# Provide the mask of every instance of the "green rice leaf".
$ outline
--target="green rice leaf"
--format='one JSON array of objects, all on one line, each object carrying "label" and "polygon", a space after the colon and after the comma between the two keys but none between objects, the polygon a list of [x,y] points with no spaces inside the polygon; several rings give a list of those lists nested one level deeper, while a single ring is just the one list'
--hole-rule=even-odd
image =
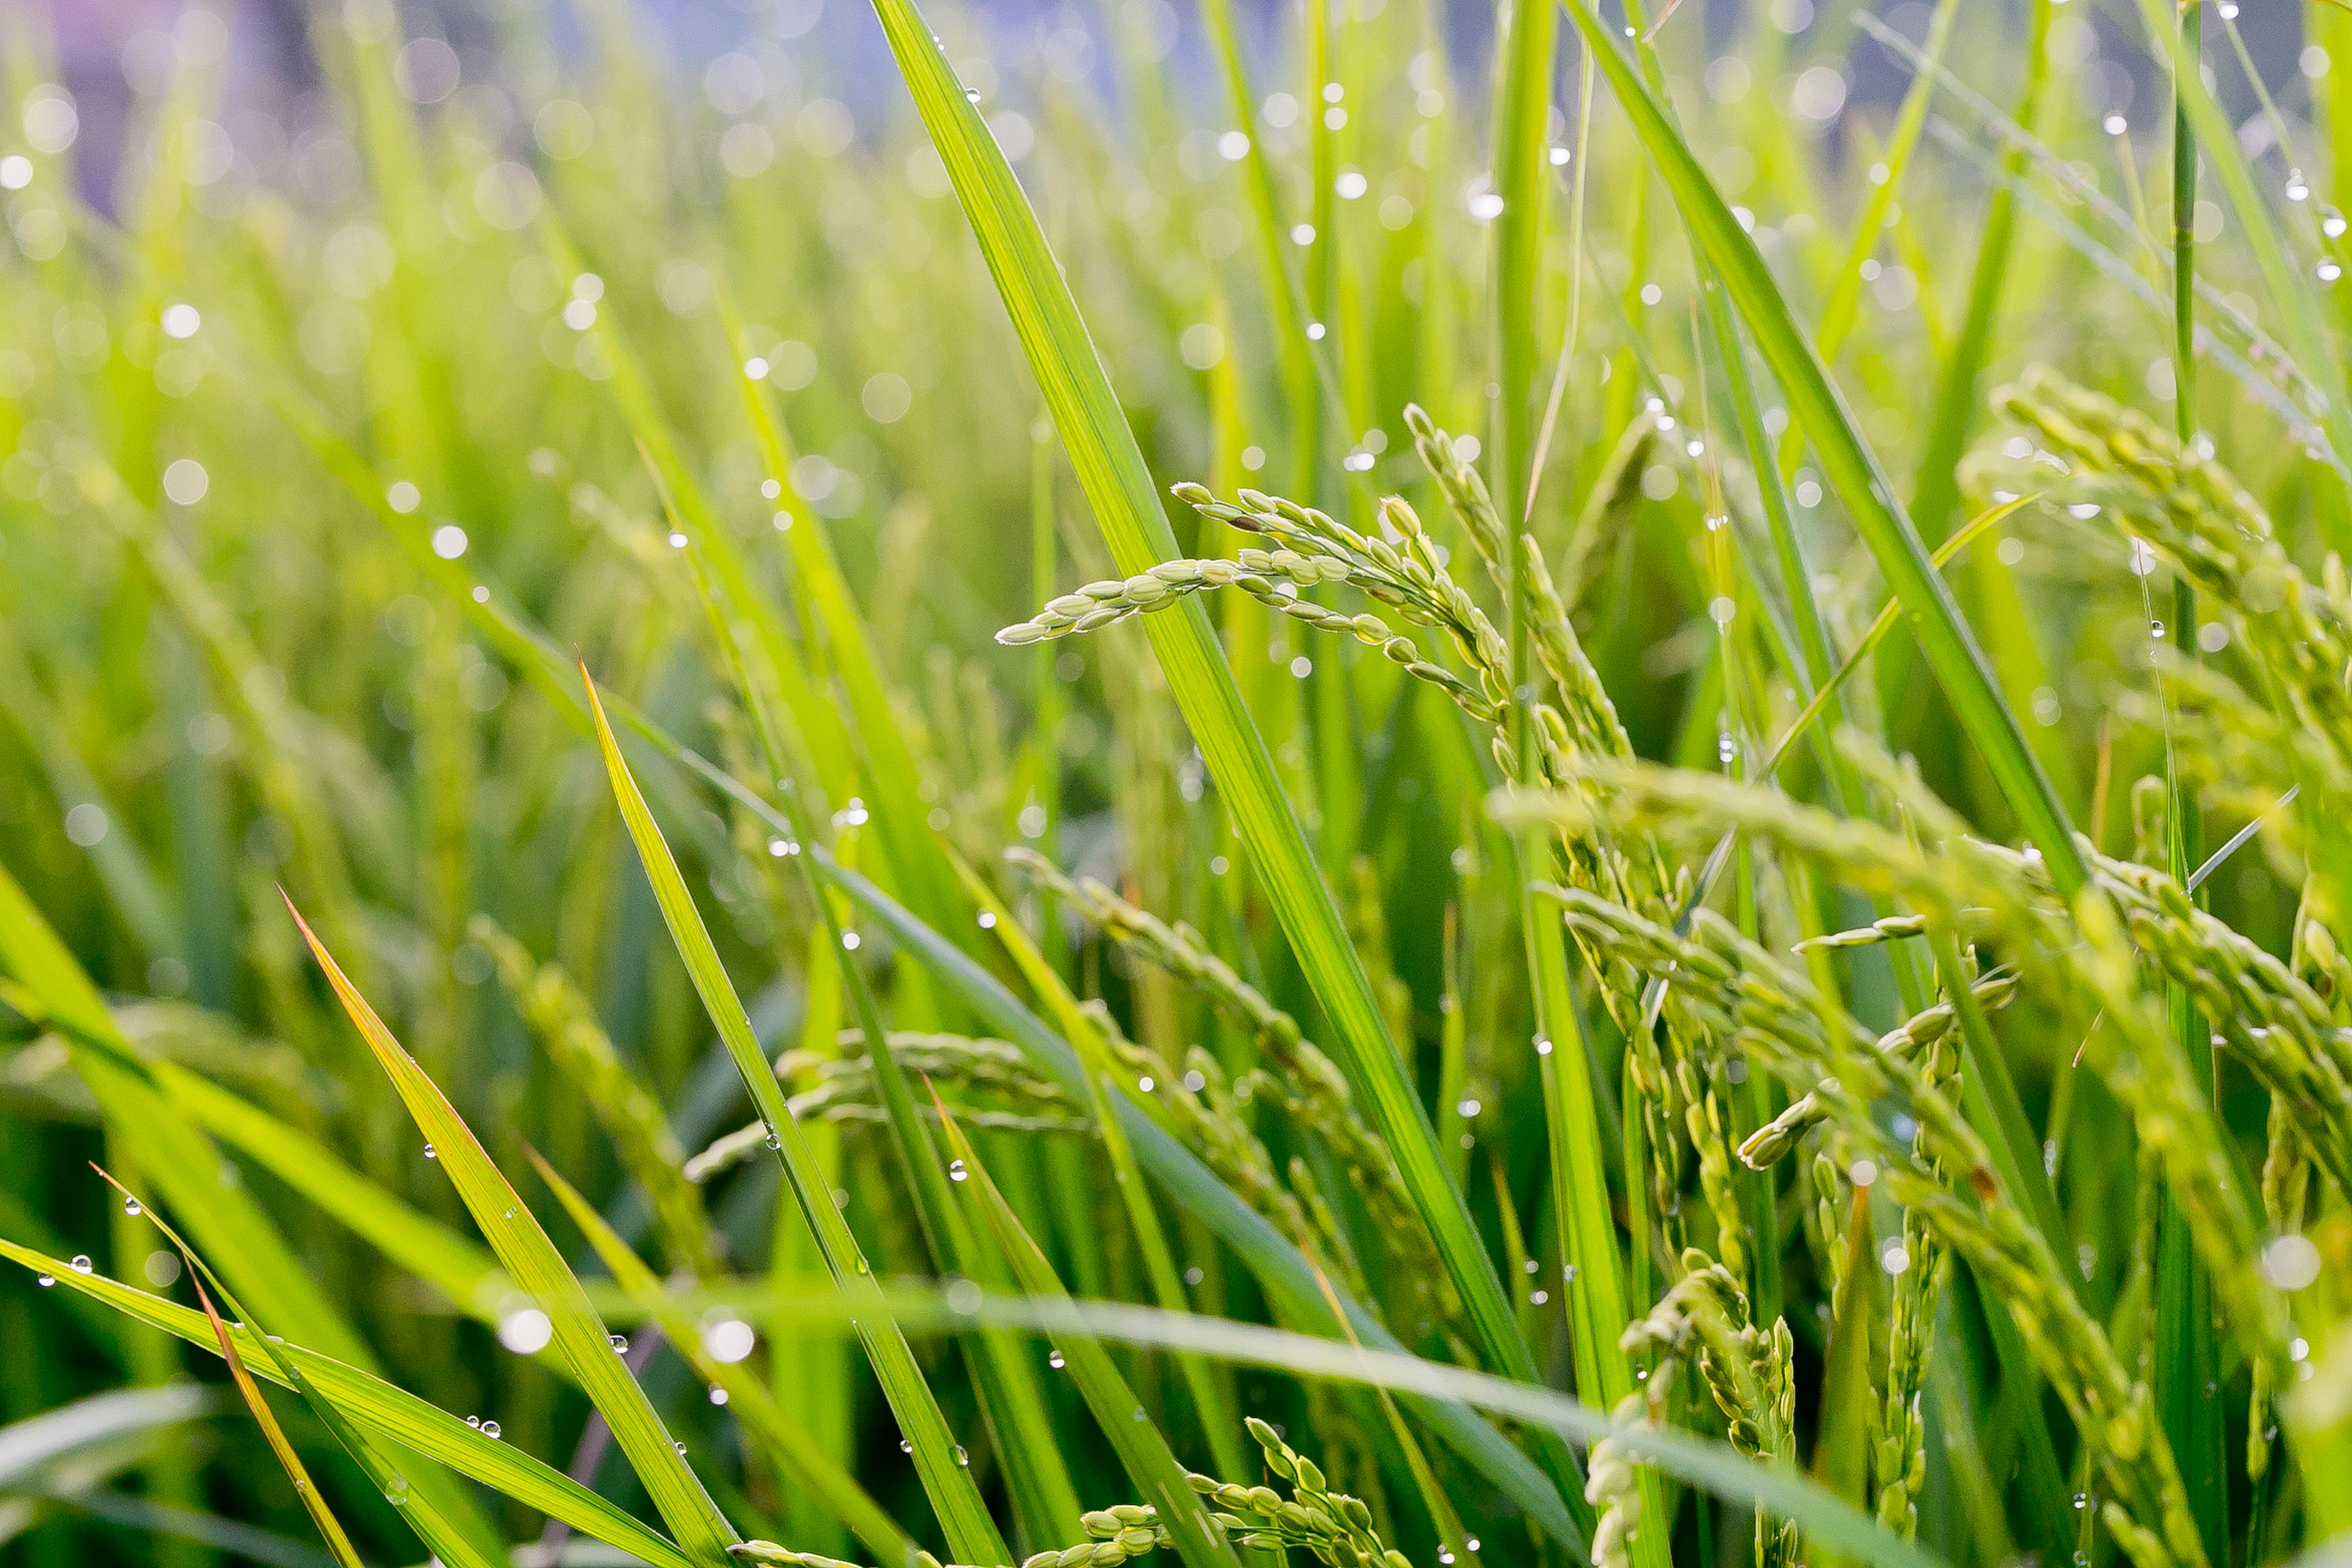
[{"label": "green rice leaf", "polygon": [[239,1394],[259,1427],[303,1506],[339,1564],[345,1568],[364,1568],[346,1531],[315,1485],[254,1380],[196,1271],[192,1271],[190,1280]]},{"label": "green rice leaf", "polygon": [[709,1333],[711,1316],[701,1319],[671,1300],[656,1275],[592,1205],[534,1149],[530,1152],[534,1166],[613,1276],[615,1284],[659,1325],[670,1344],[708,1384],[727,1394],[727,1405],[752,1439],[781,1460],[796,1483],[807,1489],[885,1564],[911,1564],[920,1548],[834,1458],[823,1451],[740,1355],[722,1360]]},{"label": "green rice leaf", "polygon": [[[356,1423],[528,1507],[635,1555],[656,1568],[695,1568],[695,1561],[627,1513],[523,1451],[364,1371],[290,1342],[283,1352]],[[0,1237],[0,1256],[131,1318],[218,1354],[220,1350],[205,1314],[93,1273],[85,1273],[40,1252]],[[284,1382],[251,1330],[233,1325],[229,1334],[247,1365],[267,1380]]]},{"label": "green rice leaf", "polygon": [[555,1247],[465,1121],[391,1034],[289,902],[288,907],[333,991],[396,1089],[483,1234],[515,1281],[550,1318],[554,1347],[601,1415],[664,1518],[690,1555],[708,1565],[727,1563],[726,1548],[739,1538],[677,1452],[667,1430],[616,1351],[615,1342]]},{"label": "green rice leaf", "polygon": [[681,959],[765,1122],[803,1213],[814,1232],[838,1289],[870,1310],[858,1318],[861,1340],[913,1454],[919,1473],[956,1557],[965,1563],[992,1564],[1011,1558],[967,1468],[956,1460],[957,1446],[902,1334],[884,1311],[867,1263],[807,1145],[657,826],[623,757],[604,710],[601,696],[583,668],[582,674],[611,785]]},{"label": "green rice leaf", "polygon": [[398,1471],[287,1355],[280,1341],[270,1335],[228,1291],[210,1268],[152,1207],[139,1204],[129,1189],[100,1167],[98,1173],[126,1198],[126,1214],[142,1214],[179,1252],[223,1354],[236,1382],[281,1457],[331,1545],[349,1546],[332,1515],[299,1470],[207,1293],[205,1282],[209,1279],[247,1329],[257,1331],[268,1363],[300,1396],[368,1479],[404,1517],[435,1559],[454,1568],[495,1568],[504,1555],[475,1545]]},{"label": "green rice leaf", "polygon": [[[1196,596],[1187,596],[1171,609],[1145,617],[1154,650],[1308,984],[1334,1026],[1336,1054],[1391,1152],[1457,1287],[1490,1364],[1531,1377],[1535,1368],[1493,1266],[1446,1172],[1363,968],[1307,842]],[[1133,574],[1177,556],[1176,542],[1135,439],[1066,282],[1012,171],[912,0],[877,0],[877,12],[987,262],[1085,494],[1119,571]]]},{"label": "green rice leaf", "polygon": [[[1092,1338],[1055,1339],[1068,1371],[1106,1437],[1188,1568],[1240,1568],[1237,1558],[1158,1429],[1105,1349]],[[1032,1301],[1067,1304],[1068,1298],[1045,1254],[1027,1234],[950,1111],[934,1094],[947,1139],[965,1172],[964,1184],[978,1202],[1023,1290]]]},{"label": "green rice leaf", "polygon": [[2031,840],[2040,848],[2062,893],[2070,897],[2087,879],[2068,818],[1951,595],[1823,364],[1801,331],[1754,241],[1732,214],[1689,146],[1643,84],[1590,0],[1562,0],[1693,232],[1717,269],[1822,462],[1885,577],[1969,737]]}]

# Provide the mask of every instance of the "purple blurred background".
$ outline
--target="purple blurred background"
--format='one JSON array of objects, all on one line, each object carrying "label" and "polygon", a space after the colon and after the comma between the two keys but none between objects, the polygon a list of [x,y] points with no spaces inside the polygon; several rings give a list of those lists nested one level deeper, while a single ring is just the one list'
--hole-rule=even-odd
[{"label": "purple blurred background", "polygon": [[[681,96],[694,90],[712,59],[764,37],[816,68],[854,107],[890,108],[897,78],[866,0],[646,0],[636,8],[658,72],[670,76]],[[75,154],[86,196],[108,211],[133,93],[154,89],[169,71],[186,0],[31,0],[54,30],[64,81],[80,113]],[[307,35],[320,18],[340,15],[313,0],[242,0],[219,11],[231,26],[198,48],[225,48],[226,78],[221,115],[244,177],[265,177],[286,165],[292,140],[320,117],[319,70]],[[967,6],[1006,66],[1034,58],[1050,32],[1075,26],[1103,37],[1107,5],[1150,5],[1175,40],[1165,68],[1202,86],[1197,102],[1221,99],[1191,0],[982,0]],[[2162,115],[2160,78],[2138,43],[2134,5],[2066,0],[2060,25],[2091,40],[2086,58],[2073,62],[2074,91],[2063,107],[2093,118],[2120,110],[2147,133]],[[539,36],[564,50],[580,34],[567,8],[507,0],[425,0],[397,7],[407,37],[444,38],[456,51],[465,81],[482,80],[497,37]],[[2264,79],[2292,117],[2305,105],[2301,0],[2246,0],[2237,24]],[[1745,5],[1764,3],[1774,19],[1807,18],[1801,35],[1819,36],[1836,25],[1843,0],[1691,0],[1675,26],[1704,25],[1718,41],[1730,36]],[[1846,114],[1886,104],[1903,92],[1908,75],[1878,44],[1857,37],[1847,59]],[[1276,87],[1287,40],[1297,33],[1297,0],[1240,0],[1252,29],[1260,86]],[[1493,12],[1475,0],[1455,0],[1448,18],[1458,69],[1484,76]],[[2270,140],[2219,29],[2209,24],[2208,56],[2255,153]],[[1876,8],[1900,32],[1921,37],[1930,7],[1917,0]],[[1090,47],[1092,76],[1103,91],[1113,90],[1104,50]],[[1970,4],[1958,24],[1961,33],[1989,26],[1983,4]],[[2023,0],[2002,0],[2009,27],[2021,26]],[[181,28],[179,55],[188,54],[188,29]]]}]

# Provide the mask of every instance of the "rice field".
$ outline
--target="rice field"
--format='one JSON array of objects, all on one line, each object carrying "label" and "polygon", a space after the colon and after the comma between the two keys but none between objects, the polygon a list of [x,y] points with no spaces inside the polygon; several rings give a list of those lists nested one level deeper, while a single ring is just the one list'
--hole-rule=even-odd
[{"label": "rice field", "polygon": [[2251,1568],[2340,1554],[2352,1505],[2352,504],[2344,199],[2352,11],[2320,0],[1933,0],[1933,4],[1135,0],[1024,9],[895,0],[174,5],[125,19],[16,0],[0,30],[0,1563],[1064,1568]]}]

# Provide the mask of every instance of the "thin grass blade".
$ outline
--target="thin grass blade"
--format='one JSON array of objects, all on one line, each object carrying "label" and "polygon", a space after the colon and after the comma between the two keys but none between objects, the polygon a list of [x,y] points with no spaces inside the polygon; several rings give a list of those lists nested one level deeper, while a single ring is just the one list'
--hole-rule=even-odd
[{"label": "thin grass blade", "polygon": [[658,1414],[614,1351],[614,1341],[561,1255],[465,1121],[374,1014],[289,901],[288,908],[336,995],[391,1080],[493,1250],[521,1289],[550,1317],[554,1347],[601,1415],[679,1543],[698,1561],[713,1565],[726,1563],[726,1548],[739,1539],[677,1452]]},{"label": "thin grass blade", "polygon": [[[1490,1364],[1517,1375],[1533,1376],[1534,1367],[1496,1273],[1445,1170],[1360,961],[1220,649],[1204,608],[1189,595],[1172,609],[1145,618],[1154,650],[1308,984],[1333,1025],[1338,1055],[1392,1156],[1454,1280]],[[1009,165],[912,0],[877,0],[877,8],[898,63],[972,227],[1084,491],[1119,570],[1133,574],[1176,556],[1175,541],[1141,454],[1066,282]]]},{"label": "thin grass blade", "polygon": [[958,1560],[977,1564],[1005,1563],[1011,1558],[966,1468],[956,1461],[953,1436],[900,1331],[881,1309],[871,1271],[810,1151],[656,824],[620,752],[597,688],[581,672],[613,790],[677,947],[701,1000],[742,1076],[838,1287],[872,1311],[859,1319],[861,1339],[911,1450],[926,1490]]},{"label": "thin grass blade", "polygon": [[[560,1519],[583,1532],[639,1557],[656,1568],[696,1568],[694,1560],[625,1511],[510,1444],[504,1443],[373,1374],[300,1345],[289,1342],[283,1352],[356,1423],[529,1508]],[[131,1318],[217,1354],[218,1345],[205,1315],[94,1273],[84,1273],[43,1253],[0,1237],[0,1256]],[[257,1337],[242,1326],[231,1326],[230,1333],[247,1366],[271,1381],[281,1381]]]},{"label": "thin grass blade", "polygon": [[751,1437],[778,1456],[799,1484],[806,1488],[884,1563],[911,1564],[920,1548],[839,1463],[821,1449],[741,1357],[723,1362],[710,1345],[703,1321],[673,1301],[656,1275],[592,1205],[535,1149],[530,1151],[533,1164],[623,1290],[644,1309],[705,1382],[728,1394],[727,1405]]},{"label": "thin grass blade", "polygon": [[1953,599],[1826,369],[1801,331],[1755,243],[1730,211],[1691,149],[1643,86],[1590,0],[1563,0],[1690,227],[1718,270],[1801,425],[1894,592],[1969,735],[2030,839],[2040,848],[2063,895],[2072,897],[2087,878],[2067,816]]},{"label": "thin grass blade", "polygon": [[[1129,1475],[1151,1506],[1186,1568],[1239,1568],[1239,1561],[1158,1429],[1103,1347],[1091,1338],[1055,1341],[1075,1383]],[[1047,1258],[1022,1226],[953,1115],[934,1095],[948,1142],[967,1170],[966,1186],[976,1198],[1024,1292],[1034,1300],[1066,1303],[1069,1300]]]},{"label": "thin grass blade", "polygon": [[191,1256],[191,1282],[239,1394],[258,1426],[302,1504],[341,1568],[364,1568],[339,1519],[319,1491],[255,1382],[194,1266]]}]

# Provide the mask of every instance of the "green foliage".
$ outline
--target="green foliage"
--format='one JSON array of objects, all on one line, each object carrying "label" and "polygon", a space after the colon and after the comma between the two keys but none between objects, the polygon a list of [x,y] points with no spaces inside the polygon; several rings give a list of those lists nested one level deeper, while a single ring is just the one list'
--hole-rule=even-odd
[{"label": "green foliage", "polygon": [[[2261,1568],[2352,1529],[2340,1478],[2352,1447],[2352,621],[2340,195],[2352,22],[2313,5],[2299,79],[2268,81],[2232,7],[1895,7],[1506,5],[1485,56],[1434,0],[1348,0],[1264,26],[1226,2],[1066,7],[1027,27],[947,5],[754,5],[741,47],[677,79],[628,6],[487,5],[493,27],[362,1],[307,16],[319,87],[274,121],[241,83],[258,23],[201,6],[127,47],[128,153],[101,166],[101,110],[29,11],[9,12],[0,197],[0,1552],[9,1563],[492,1562],[542,1530],[656,1565],[1108,1568],[1166,1548],[1186,1564],[1549,1563]],[[2132,47],[2177,79],[2166,121],[2125,104]]]}]

